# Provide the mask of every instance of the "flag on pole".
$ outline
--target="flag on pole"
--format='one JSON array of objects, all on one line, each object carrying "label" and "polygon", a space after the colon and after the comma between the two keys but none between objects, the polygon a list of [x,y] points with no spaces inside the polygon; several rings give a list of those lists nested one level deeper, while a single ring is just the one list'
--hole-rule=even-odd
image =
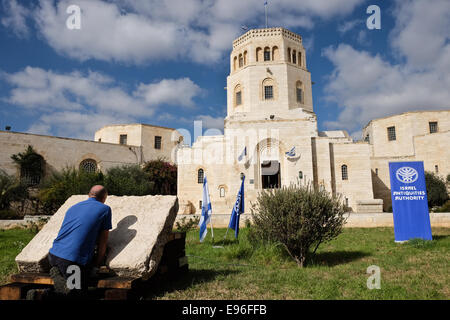
[{"label": "flag on pole", "polygon": [[212,212],[211,202],[210,199],[208,186],[206,176],[204,177],[203,186],[203,193],[202,208],[202,212],[199,224],[200,230],[200,241],[201,243],[204,239],[207,233],[207,225],[210,221]]},{"label": "flag on pole", "polygon": [[238,158],[238,161],[242,161],[243,157],[247,155],[246,148],[246,146]]},{"label": "flag on pole", "polygon": [[235,230],[235,238],[238,238],[239,228],[239,224],[240,214],[244,212],[244,186],[245,176],[243,176],[241,186],[237,196],[236,202],[233,208],[228,228]]},{"label": "flag on pole", "polygon": [[265,1],[264,4],[266,7],[268,5],[268,1]]},{"label": "flag on pole", "polygon": [[295,150],[295,145],[290,151],[285,153],[286,155],[286,156],[290,157],[294,157],[296,155]]}]

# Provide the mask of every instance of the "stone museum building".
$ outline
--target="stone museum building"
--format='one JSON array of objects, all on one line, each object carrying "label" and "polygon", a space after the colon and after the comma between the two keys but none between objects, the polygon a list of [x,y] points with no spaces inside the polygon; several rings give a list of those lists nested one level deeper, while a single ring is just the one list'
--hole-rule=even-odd
[{"label": "stone museum building", "polygon": [[49,168],[59,170],[67,166],[72,166],[86,170],[106,170],[117,165],[140,164],[152,159],[165,158],[178,164],[178,186],[179,214],[201,213],[203,178],[207,177],[213,213],[230,213],[242,180],[245,176],[245,204],[247,212],[261,190],[279,188],[293,183],[310,184],[317,188],[323,188],[335,195],[340,195],[350,210],[356,212],[381,212],[391,206],[388,162],[393,161],[423,161],[426,169],[445,177],[450,171],[450,110],[408,112],[370,121],[363,129],[363,138],[355,142],[346,131],[318,131],[317,118],[313,106],[311,75],[307,68],[307,62],[301,36],[282,28],[251,29],[234,41],[230,58],[230,73],[227,79],[227,115],[224,121],[224,134],[214,136],[200,136],[191,146],[183,145],[183,137],[177,130],[145,124],[111,125],[97,131],[93,141],[80,140],[6,131],[0,131],[0,168],[10,173],[21,175],[11,159],[11,155],[24,151],[29,144],[44,158]]}]

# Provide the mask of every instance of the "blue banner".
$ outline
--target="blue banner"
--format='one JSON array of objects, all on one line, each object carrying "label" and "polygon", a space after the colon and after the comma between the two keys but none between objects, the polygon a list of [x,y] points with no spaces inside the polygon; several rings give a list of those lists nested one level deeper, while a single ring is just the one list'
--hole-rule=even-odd
[{"label": "blue banner", "polygon": [[392,205],[394,224],[395,242],[406,241],[415,238],[420,238],[426,240],[432,240],[427,194],[423,162],[389,162]]}]

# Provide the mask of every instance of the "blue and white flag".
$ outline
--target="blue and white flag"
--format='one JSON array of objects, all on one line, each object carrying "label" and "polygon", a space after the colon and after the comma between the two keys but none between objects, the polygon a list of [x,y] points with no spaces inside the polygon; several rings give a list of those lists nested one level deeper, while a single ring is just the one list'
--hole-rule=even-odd
[{"label": "blue and white flag", "polygon": [[242,161],[242,159],[245,158],[243,157],[247,155],[246,148],[246,146],[238,158],[238,161]]},{"label": "blue and white flag", "polygon": [[233,208],[230,220],[229,225],[228,227],[234,230],[235,230],[235,238],[238,238],[239,228],[239,224],[240,214],[245,212],[244,211],[244,187],[245,175],[242,180],[241,186],[237,196],[236,202]]},{"label": "blue and white flag", "polygon": [[206,176],[204,177],[203,186],[203,193],[202,208],[202,212],[199,224],[200,230],[200,241],[201,243],[204,239],[207,233],[207,224],[210,222],[212,211],[211,203],[209,193],[207,181]]},{"label": "blue and white flag", "polygon": [[286,155],[286,156],[290,157],[294,157],[296,155],[295,150],[295,145],[290,151],[285,153]]},{"label": "blue and white flag", "polygon": [[265,1],[264,4],[266,7],[268,5],[268,1]]}]

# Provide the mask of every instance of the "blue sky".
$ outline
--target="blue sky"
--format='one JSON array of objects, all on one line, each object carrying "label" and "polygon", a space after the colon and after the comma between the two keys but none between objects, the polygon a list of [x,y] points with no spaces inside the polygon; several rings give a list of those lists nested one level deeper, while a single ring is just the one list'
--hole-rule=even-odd
[{"label": "blue sky", "polygon": [[[232,40],[242,34],[241,25],[259,29],[264,26],[264,0],[116,0],[42,1],[0,0],[0,130],[9,125],[15,131],[88,139],[93,139],[95,130],[112,123],[144,123],[193,130],[193,120],[203,120],[203,129],[214,128],[223,129],[223,119],[226,115],[226,77],[229,72],[229,56]],[[314,109],[318,117],[319,130],[344,129],[359,139],[362,127],[371,119],[412,110],[450,109],[450,1],[444,0],[369,0],[271,0],[269,4],[269,26],[286,28],[301,35],[307,50],[307,66],[312,75]],[[367,9],[372,4],[381,8],[381,30],[370,30],[366,27]],[[81,8],[81,30],[68,30],[66,8],[74,4]]]}]

